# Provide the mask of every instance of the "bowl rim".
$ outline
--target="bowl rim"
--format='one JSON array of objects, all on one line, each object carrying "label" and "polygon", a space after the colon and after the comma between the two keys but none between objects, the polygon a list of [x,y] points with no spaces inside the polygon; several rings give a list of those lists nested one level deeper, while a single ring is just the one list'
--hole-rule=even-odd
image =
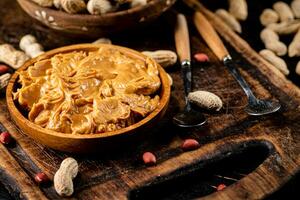
[{"label": "bowl rim", "polygon": [[139,6],[127,9],[128,10],[122,10],[120,11],[107,13],[103,15],[83,14],[72,14],[65,12],[61,10],[54,9],[49,7],[43,7],[34,2],[30,0],[17,0],[18,2],[21,1],[25,1],[29,3],[33,7],[45,10],[46,12],[50,12],[55,13],[71,20],[74,19],[78,19],[80,18],[85,20],[102,19],[111,18],[120,16],[124,16],[126,14],[131,13],[135,13],[141,11],[150,7],[160,2],[161,1],[166,1],[164,2],[171,1],[170,4],[172,4],[172,1],[176,2],[175,1],[177,0],[156,0],[152,0],[145,5],[141,6]]},{"label": "bowl rim", "polygon": [[37,125],[26,118],[19,110],[16,106],[12,94],[14,85],[19,75],[17,72],[22,71],[26,69],[33,64],[38,61],[42,60],[59,53],[66,53],[72,51],[81,50],[96,49],[102,47],[110,47],[115,48],[121,51],[136,57],[144,60],[148,57],[137,51],[133,50],[129,48],[116,45],[108,44],[77,44],[54,49],[49,51],[35,58],[29,60],[20,67],[12,76],[7,86],[6,93],[6,100],[9,111],[14,113],[15,117],[25,122],[32,129],[36,129],[37,131],[46,135],[68,139],[78,139],[82,140],[87,139],[91,139],[106,138],[124,134],[129,133],[135,129],[139,128],[144,125],[149,121],[153,119],[163,111],[163,110],[168,104],[171,92],[171,88],[169,80],[167,74],[161,66],[152,59],[151,60],[157,64],[160,78],[161,82],[161,89],[163,90],[160,95],[160,103],[158,107],[152,112],[147,116],[141,120],[127,127],[114,131],[106,132],[102,133],[80,134],[64,133],[58,132],[48,129],[43,128]]}]

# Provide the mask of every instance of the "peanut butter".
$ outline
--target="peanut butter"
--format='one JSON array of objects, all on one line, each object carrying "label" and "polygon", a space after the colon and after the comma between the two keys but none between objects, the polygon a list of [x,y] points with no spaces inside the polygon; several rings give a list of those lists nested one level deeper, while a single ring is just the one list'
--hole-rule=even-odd
[{"label": "peanut butter", "polygon": [[156,63],[150,59],[142,60],[124,53],[113,48],[106,47],[102,47],[98,50],[89,52],[79,51],[55,55],[51,58],[39,61],[24,71],[19,72],[19,81],[21,86],[14,95],[14,99],[22,106],[28,110],[28,119],[41,127],[53,130],[59,132],[77,134],[85,134],[98,133],[117,130],[133,124],[145,117],[155,109],[156,109],[159,103],[159,96],[155,95],[160,87],[161,84]]}]

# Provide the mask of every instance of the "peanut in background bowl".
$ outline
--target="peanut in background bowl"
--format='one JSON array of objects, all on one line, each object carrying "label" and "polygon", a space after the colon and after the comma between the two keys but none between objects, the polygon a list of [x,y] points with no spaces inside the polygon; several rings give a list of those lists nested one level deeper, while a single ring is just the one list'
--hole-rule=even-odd
[{"label": "peanut in background bowl", "polygon": [[116,12],[109,13],[102,15],[80,14],[70,14],[63,11],[42,7],[35,3],[30,0],[17,0],[22,9],[29,15],[43,24],[48,27],[55,30],[69,35],[82,37],[86,36],[93,37],[100,37],[125,30],[127,30],[155,19],[172,6],[177,0],[154,0],[150,1],[147,5],[135,7],[130,9]]},{"label": "peanut in background bowl", "polygon": [[[101,152],[108,150],[112,150],[121,144],[134,141],[143,137],[143,131],[157,123],[164,115],[169,103],[171,89],[170,88],[170,83],[167,74],[162,67],[158,65],[159,74],[161,82],[161,87],[159,92],[160,100],[159,106],[151,113],[146,117],[140,121],[128,127],[118,130],[109,132],[92,134],[70,134],[62,133],[40,127],[27,119],[27,118],[18,107],[18,103],[13,100],[12,94],[17,88],[18,73],[13,75],[7,87],[6,96],[7,106],[13,120],[22,131],[35,140],[40,143],[51,148],[62,151],[76,153]],[[78,45],[72,45],[52,50],[36,58],[30,60],[23,65],[18,71],[22,71],[26,69],[37,61],[51,57],[59,53],[64,53],[83,50],[87,51],[91,51],[103,46],[114,48],[128,55],[135,57],[135,58],[145,60],[147,57],[139,52],[123,47],[112,45],[98,44],[100,45],[86,44],[80,44]]]}]

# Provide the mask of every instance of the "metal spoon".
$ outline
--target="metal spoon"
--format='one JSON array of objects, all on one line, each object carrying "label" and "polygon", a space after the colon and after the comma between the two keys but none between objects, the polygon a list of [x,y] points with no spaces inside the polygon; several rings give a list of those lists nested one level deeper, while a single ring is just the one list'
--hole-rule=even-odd
[{"label": "metal spoon", "polygon": [[202,13],[196,11],[194,18],[194,23],[198,31],[208,45],[216,55],[224,64],[228,69],[232,75],[243,89],[248,98],[248,104],[245,108],[245,111],[250,115],[254,115],[258,116],[273,113],[279,110],[281,106],[278,102],[269,100],[261,100],[256,98],[253,93],[248,84],[242,76],[238,70],[229,53],[218,35],[210,23]]},{"label": "metal spoon", "polygon": [[177,22],[175,30],[175,39],[176,47],[179,58],[181,62],[181,67],[184,84],[185,97],[186,103],[184,110],[180,112],[173,117],[173,121],[177,126],[182,127],[197,127],[203,125],[206,121],[206,120],[203,114],[199,112],[193,110],[186,96],[191,92],[192,85],[192,81],[191,62],[189,36],[188,27],[185,16],[181,14],[177,14]]}]

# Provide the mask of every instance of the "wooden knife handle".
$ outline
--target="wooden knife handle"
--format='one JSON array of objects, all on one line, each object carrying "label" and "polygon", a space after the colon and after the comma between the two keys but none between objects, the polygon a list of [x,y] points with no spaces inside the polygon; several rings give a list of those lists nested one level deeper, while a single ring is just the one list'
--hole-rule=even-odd
[{"label": "wooden knife handle", "polygon": [[179,60],[182,62],[186,60],[189,61],[191,60],[190,43],[189,38],[189,34],[187,22],[185,16],[182,14],[178,14],[177,16],[177,20],[175,30],[175,41],[177,53],[179,57]]},{"label": "wooden knife handle", "polygon": [[194,23],[198,31],[205,41],[210,48],[218,58],[222,61],[223,61],[224,57],[228,56],[229,54],[227,50],[222,41],[213,27],[207,19],[202,13],[198,12],[196,12],[194,16]]}]

